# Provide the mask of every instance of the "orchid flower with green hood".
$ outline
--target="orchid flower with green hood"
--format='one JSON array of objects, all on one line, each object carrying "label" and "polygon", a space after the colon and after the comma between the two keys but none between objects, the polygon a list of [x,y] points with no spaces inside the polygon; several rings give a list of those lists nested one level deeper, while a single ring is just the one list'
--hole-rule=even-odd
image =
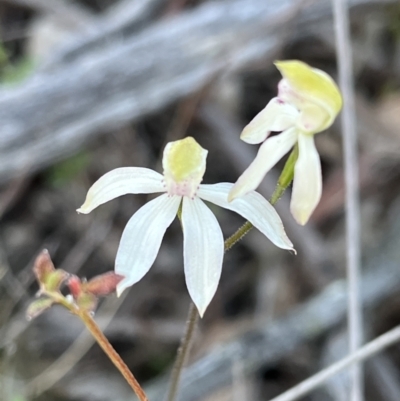
[{"label": "orchid flower with green hood", "polygon": [[[342,107],[342,98],[338,87],[329,75],[318,69],[312,68],[303,62],[294,60],[292,61],[279,61],[274,63],[284,78],[278,83],[278,96],[272,99],[267,105],[244,129],[241,135],[241,139],[250,144],[262,144],[255,159],[240,177],[228,195],[230,201],[241,197],[256,189],[266,174],[297,142],[299,152],[294,171],[293,187],[290,208],[293,216],[299,224],[304,225],[309,219],[320,199],[322,191],[322,179],[320,158],[314,143],[314,135],[330,127]],[[279,135],[268,138],[271,132],[282,131]]]},{"label": "orchid flower with green hood", "polygon": [[158,253],[165,231],[175,218],[181,205],[181,219],[184,241],[184,268],[187,287],[190,295],[202,316],[215,293],[221,274],[224,250],[224,241],[221,229],[214,215],[202,200],[208,201],[222,207],[236,212],[249,221],[278,247],[291,250],[293,246],[285,233],[281,219],[267,200],[255,191],[251,191],[246,195],[229,203],[227,199],[233,184],[225,183],[210,185],[201,184],[206,166],[207,150],[203,149],[193,138],[188,137],[184,139],[168,143],[164,151],[163,160],[164,175],[146,168],[132,167],[115,169],[101,177],[89,190],[85,202],[78,212],[87,214],[100,205],[122,195],[129,194],[164,193],[140,208],[129,221],[122,235],[115,262],[115,272],[125,278],[117,285],[117,293],[121,294],[126,288],[136,283],[148,272]]}]

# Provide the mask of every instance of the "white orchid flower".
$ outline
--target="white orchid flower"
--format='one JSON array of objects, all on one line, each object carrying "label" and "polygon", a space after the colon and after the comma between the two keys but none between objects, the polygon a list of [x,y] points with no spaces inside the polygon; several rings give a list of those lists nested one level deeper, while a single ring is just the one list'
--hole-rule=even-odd
[{"label": "white orchid flower", "polygon": [[[267,105],[244,129],[241,135],[242,140],[251,144],[257,144],[263,142],[255,159],[240,177],[228,195],[230,201],[244,195],[257,188],[267,172],[297,143],[299,147],[299,155],[295,165],[293,187],[290,208],[293,216],[299,224],[304,225],[308,220],[320,200],[322,189],[322,179],[320,159],[314,143],[314,135],[328,128],[333,122],[342,107],[342,99],[338,88],[330,76],[321,70],[313,68],[302,62],[295,60],[291,61],[279,61],[274,63],[283,76],[278,86],[278,96],[272,99]],[[272,131],[282,131],[282,133],[267,139]]]},{"label": "white orchid flower", "polygon": [[184,266],[186,282],[190,295],[202,317],[216,291],[221,273],[224,250],[224,241],[221,229],[214,215],[201,199],[208,201],[224,208],[237,212],[250,222],[280,248],[292,250],[293,245],[286,235],[280,218],[273,207],[257,192],[251,191],[243,197],[228,204],[227,198],[233,184],[229,183],[221,183],[213,185],[200,185],[205,171],[207,152],[193,138],[189,137],[184,139],[168,143],[164,151],[163,160],[164,176],[147,168],[132,167],[115,169],[101,177],[89,190],[85,202],[78,212],[87,214],[100,205],[122,195],[144,193],[165,193],[150,201],[136,212],[129,221],[122,235],[116,258],[115,272],[125,277],[117,286],[117,293],[121,294],[126,288],[136,283],[148,272],[158,253],[164,233],[175,217],[182,203],[181,219],[184,237]]}]

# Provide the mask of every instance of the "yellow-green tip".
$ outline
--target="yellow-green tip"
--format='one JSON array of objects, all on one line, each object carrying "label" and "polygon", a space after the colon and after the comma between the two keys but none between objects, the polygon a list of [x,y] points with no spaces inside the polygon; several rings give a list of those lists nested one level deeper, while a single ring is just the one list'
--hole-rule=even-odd
[{"label": "yellow-green tip", "polygon": [[327,109],[334,119],[342,107],[342,97],[338,87],[331,77],[325,72],[315,68],[310,67],[309,65],[301,61],[295,60],[287,60],[283,61],[274,61],[275,65],[292,88],[301,95]]},{"label": "yellow-green tip", "polygon": [[163,161],[164,173],[170,176],[176,182],[180,182],[186,179],[196,177],[202,177],[205,171],[206,159],[208,151],[201,147],[193,137],[185,137],[184,139],[168,143],[164,152]]}]

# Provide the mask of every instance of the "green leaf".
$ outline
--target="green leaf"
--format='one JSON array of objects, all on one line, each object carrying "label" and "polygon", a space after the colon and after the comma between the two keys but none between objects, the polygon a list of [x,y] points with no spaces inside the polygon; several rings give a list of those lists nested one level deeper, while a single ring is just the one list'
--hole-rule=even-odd
[{"label": "green leaf", "polygon": [[27,309],[26,314],[26,316],[27,320],[31,320],[35,318],[51,307],[54,303],[52,299],[48,298],[41,298],[32,302]]},{"label": "green leaf", "polygon": [[65,280],[69,277],[68,273],[61,269],[58,269],[53,272],[49,274],[48,275],[45,280],[42,284],[46,291],[50,292],[59,291],[61,286]]}]

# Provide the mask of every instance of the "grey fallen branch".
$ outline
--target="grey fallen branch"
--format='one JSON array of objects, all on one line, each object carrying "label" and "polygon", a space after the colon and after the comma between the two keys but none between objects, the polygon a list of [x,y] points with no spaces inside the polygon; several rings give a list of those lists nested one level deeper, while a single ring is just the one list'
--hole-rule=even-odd
[{"label": "grey fallen branch", "polygon": [[78,31],[72,38],[61,44],[60,48],[46,60],[39,68],[40,71],[45,73],[75,61],[81,56],[85,54],[105,47],[111,43],[115,46],[120,42],[125,40],[141,29],[148,23],[150,19],[154,19],[159,15],[166,4],[166,0],[136,0],[133,2],[130,0],[122,0],[115,6],[110,8],[106,14],[93,21],[89,29]]},{"label": "grey fallen branch", "polygon": [[398,326],[393,329],[385,333],[361,348],[352,354],[330,366],[279,396],[272,399],[271,401],[293,401],[297,400],[301,397],[308,394],[313,390],[320,386],[330,378],[344,369],[353,366],[358,362],[362,361],[372,356],[390,346],[400,341],[400,326]]},{"label": "grey fallen branch", "polygon": [[[244,371],[248,376],[255,372],[261,367],[272,367],[302,344],[320,337],[343,321],[346,315],[347,305],[347,299],[346,282],[341,280],[330,285],[318,295],[309,301],[293,309],[287,316],[268,323],[260,322],[258,326],[252,329],[237,339],[221,345],[186,369],[182,377],[182,388],[178,400],[183,401],[197,401],[210,394],[216,390],[232,384],[232,366],[235,361],[240,360]],[[374,256],[370,258],[364,267],[364,274],[360,283],[363,308],[373,308],[397,292],[400,287],[400,250],[397,239],[400,235],[400,222],[399,216],[400,203],[392,212],[391,226],[388,230],[381,246]],[[153,383],[147,390],[148,397],[153,400],[162,400],[162,395],[165,391],[166,378]]]},{"label": "grey fallen branch", "polygon": [[[231,71],[247,68],[262,60],[270,60],[282,44],[281,37],[287,34],[287,25],[297,17],[299,2],[295,0],[233,0],[207,3],[177,17],[156,23],[139,33],[91,50],[66,65],[57,65],[50,71],[38,72],[18,87],[0,89],[0,119],[2,123],[0,139],[0,184],[22,174],[30,174],[74,153],[95,136],[109,132],[161,109],[170,103],[197,91],[222,72]],[[330,1],[320,1],[299,14],[296,21],[299,28],[330,16]],[[395,0],[351,0],[353,6],[388,3]]]}]

